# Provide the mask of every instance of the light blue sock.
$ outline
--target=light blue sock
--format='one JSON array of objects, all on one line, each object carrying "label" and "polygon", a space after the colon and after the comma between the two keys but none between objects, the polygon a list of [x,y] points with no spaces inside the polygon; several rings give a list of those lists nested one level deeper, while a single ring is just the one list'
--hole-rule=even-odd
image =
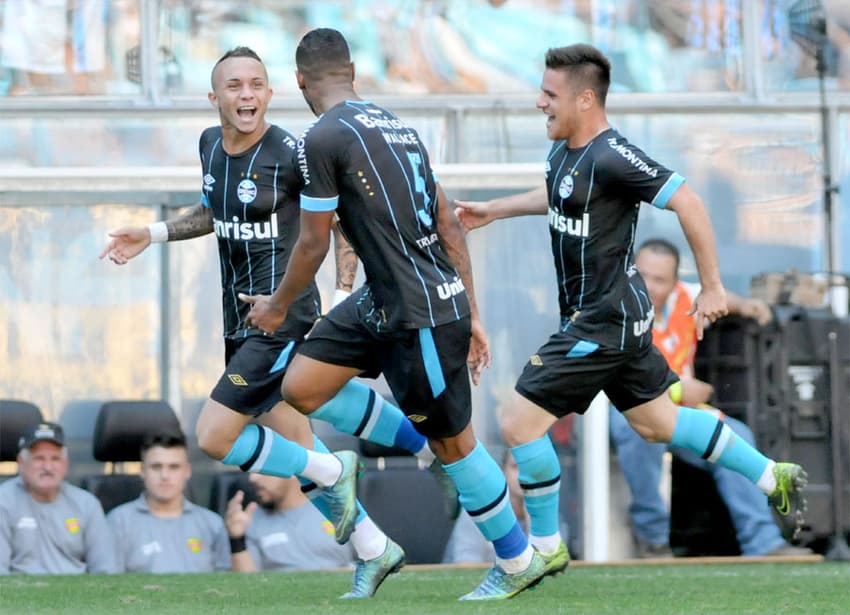
[{"label": "light blue sock", "polygon": [[269,428],[255,424],[248,424],[239,435],[231,450],[221,461],[226,464],[239,466],[243,471],[254,472],[288,478],[304,471],[307,461],[307,451],[300,445],[284,438]]},{"label": "light blue sock", "polygon": [[448,476],[452,478],[458,490],[460,503],[469,514],[485,538],[493,543],[498,557],[502,559],[510,559],[518,556],[524,552],[528,546],[528,540],[520,528],[510,503],[505,477],[502,471],[480,442],[478,442],[471,453],[459,461],[443,466]]},{"label": "light blue sock", "polygon": [[418,453],[426,445],[426,438],[417,432],[403,412],[367,386],[357,381],[349,381],[334,397],[309,415],[309,417],[326,421],[341,431],[384,446],[398,446],[414,454]]},{"label": "light blue sock", "polygon": [[519,481],[530,520],[530,533],[534,536],[550,536],[559,533],[559,511],[560,463],[548,434],[541,438],[512,448],[511,451],[517,463],[519,474]]},{"label": "light blue sock", "polygon": [[[304,477],[298,476],[302,492],[321,513],[327,520],[333,522],[330,513],[330,509],[326,500],[326,494],[312,481]],[[331,452],[318,437],[314,433],[313,438],[314,450],[318,452],[329,453]],[[358,515],[355,522],[355,525],[366,517],[366,513],[358,499],[357,503],[358,509]]]},{"label": "light blue sock", "polygon": [[689,449],[706,460],[741,474],[756,484],[766,469],[769,459],[737,435],[722,421],[709,412],[682,406],[679,408],[677,420],[671,440],[672,445]]}]

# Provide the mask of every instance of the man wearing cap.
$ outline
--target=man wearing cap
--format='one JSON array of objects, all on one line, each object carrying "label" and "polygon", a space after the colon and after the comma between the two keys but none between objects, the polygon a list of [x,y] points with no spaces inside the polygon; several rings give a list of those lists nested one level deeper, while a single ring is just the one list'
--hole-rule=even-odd
[{"label": "man wearing cap", "polygon": [[17,460],[20,475],[0,485],[0,573],[59,574],[111,573],[116,571],[116,558],[110,533],[101,505],[95,496],[64,481],[68,468],[68,460],[62,428],[58,424],[43,422],[28,429],[20,439]]}]

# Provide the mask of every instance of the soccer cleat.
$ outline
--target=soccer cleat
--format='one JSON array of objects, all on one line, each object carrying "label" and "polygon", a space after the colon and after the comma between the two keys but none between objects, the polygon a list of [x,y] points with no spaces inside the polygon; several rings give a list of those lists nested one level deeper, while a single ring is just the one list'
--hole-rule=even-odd
[{"label": "soccer cleat", "polygon": [[570,563],[570,554],[565,544],[562,540],[558,547],[554,552],[547,554],[539,552],[545,564],[545,576],[554,576],[558,574],[563,573]]},{"label": "soccer cleat", "polygon": [[405,554],[400,546],[388,538],[387,545],[383,554],[370,560],[357,560],[353,580],[352,590],[340,597],[342,599],[353,599],[368,598],[373,596],[387,576],[399,571],[404,564]]},{"label": "soccer cleat", "polygon": [[429,466],[429,470],[431,471],[438,483],[445,497],[444,506],[446,513],[451,520],[457,519],[461,511],[461,507],[458,490],[453,480],[448,476],[439,460],[435,459]]},{"label": "soccer cleat", "polygon": [[323,488],[334,524],[335,538],[339,544],[344,544],[348,541],[353,530],[358,513],[356,498],[356,485],[359,463],[357,454],[353,451],[340,451],[335,453],[342,465],[342,471],[340,476],[334,484]]},{"label": "soccer cleat", "polygon": [[532,559],[527,569],[521,572],[513,574],[506,573],[503,569],[496,565],[490,569],[481,584],[472,592],[460,597],[464,601],[488,601],[509,599],[526,589],[532,588],[541,582],[546,574],[546,564],[542,556],[535,550],[532,555]]},{"label": "soccer cleat", "polygon": [[793,528],[789,528],[792,540],[797,537],[804,523],[803,513],[807,510],[807,502],[801,491],[807,484],[807,474],[800,465],[780,462],[774,465],[773,472],[776,482],[775,490],[768,496],[768,501],[783,518],[788,522],[793,523]]}]

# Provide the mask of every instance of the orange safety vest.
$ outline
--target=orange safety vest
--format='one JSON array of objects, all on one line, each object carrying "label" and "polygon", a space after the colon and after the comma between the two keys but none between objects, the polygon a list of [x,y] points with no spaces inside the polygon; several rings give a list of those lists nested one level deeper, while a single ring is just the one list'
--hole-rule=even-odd
[{"label": "orange safety vest", "polygon": [[675,290],[676,294],[675,302],[666,319],[666,326],[653,326],[653,342],[660,351],[667,361],[670,367],[677,375],[693,376],[693,363],[697,342],[695,316],[686,314],[692,305],[692,298],[686,286],[682,282],[677,282]]}]

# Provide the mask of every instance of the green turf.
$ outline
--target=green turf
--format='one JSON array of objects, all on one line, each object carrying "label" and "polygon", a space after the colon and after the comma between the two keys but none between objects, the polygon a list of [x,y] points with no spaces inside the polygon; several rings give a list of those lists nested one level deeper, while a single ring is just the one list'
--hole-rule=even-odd
[{"label": "green turf", "polygon": [[347,614],[518,613],[529,615],[540,613],[651,613],[655,615],[714,613],[732,614],[759,613],[850,613],[850,564],[816,563],[812,564],[730,564],[718,565],[574,567],[562,576],[547,579],[541,586],[503,603],[472,604],[456,602],[458,596],[472,589],[483,576],[484,570],[468,569],[404,570],[387,581],[374,599],[362,601],[340,601],[335,598],[348,589],[348,573],[161,575],[80,576],[74,577],[0,577],[0,612],[11,614],[34,613],[171,613],[211,615],[217,613],[297,613],[301,615]]}]

